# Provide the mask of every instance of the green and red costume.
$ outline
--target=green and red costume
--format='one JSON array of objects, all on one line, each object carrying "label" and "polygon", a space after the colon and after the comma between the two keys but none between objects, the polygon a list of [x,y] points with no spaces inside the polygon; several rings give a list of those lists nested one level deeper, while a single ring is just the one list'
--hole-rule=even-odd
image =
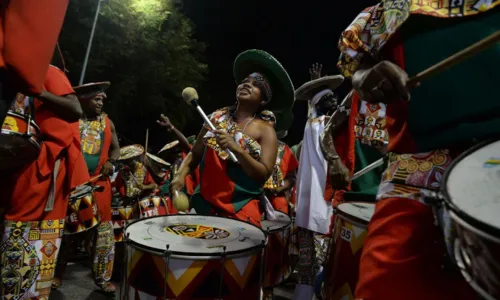
[{"label": "green and red costume", "polygon": [[[231,217],[260,226],[261,212],[259,198],[264,188],[248,175],[244,171],[238,164],[230,161],[227,153],[220,148],[213,133],[209,131],[204,137],[205,150],[200,165],[200,182],[191,199],[191,206],[199,214],[217,214],[221,216]],[[238,144],[254,158],[259,159],[261,152],[261,146],[252,138],[244,133],[233,118],[233,108],[226,107],[211,114],[209,118],[217,130],[223,130],[234,136]],[[274,125],[276,117],[269,111],[262,111],[257,117]]]},{"label": "green and red costume", "polygon": [[[480,140],[500,133],[500,103],[493,97],[497,67],[500,63],[500,47],[494,46],[468,60],[423,82],[421,86],[413,90],[411,102],[398,101],[387,105],[386,126],[389,134],[388,165],[379,188],[376,209],[369,226],[361,260],[359,280],[355,296],[364,299],[473,299],[475,295],[459,274],[454,274],[442,268],[445,246],[441,235],[433,223],[434,219],[432,209],[424,203],[422,190],[439,190],[442,176],[456,155]],[[405,70],[411,76],[455,53],[484,37],[500,29],[499,1],[439,1],[433,2],[412,0],[404,2],[390,0],[366,9],[356,19],[343,34],[339,44],[342,54],[338,65],[345,76],[352,76],[365,56],[369,55],[377,61],[385,59],[394,62]]]}]

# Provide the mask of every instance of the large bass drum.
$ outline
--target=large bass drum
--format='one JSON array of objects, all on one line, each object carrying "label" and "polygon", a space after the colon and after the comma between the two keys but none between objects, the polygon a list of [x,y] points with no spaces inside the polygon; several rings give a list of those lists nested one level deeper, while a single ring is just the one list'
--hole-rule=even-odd
[{"label": "large bass drum", "polygon": [[451,241],[447,241],[451,248],[454,259],[462,274],[472,287],[485,299],[500,299],[500,141],[487,141],[465,152],[452,163],[445,174],[441,192],[445,199],[445,209],[456,235],[452,235]]},{"label": "large bass drum", "polygon": [[153,217],[136,221],[126,227],[125,233],[126,241],[126,251],[125,258],[126,266],[120,299],[178,299],[200,299],[204,300],[221,299],[225,300],[260,299],[263,265],[263,253],[266,243],[265,233],[259,228],[247,223],[235,220],[211,216],[187,215],[170,215]]}]

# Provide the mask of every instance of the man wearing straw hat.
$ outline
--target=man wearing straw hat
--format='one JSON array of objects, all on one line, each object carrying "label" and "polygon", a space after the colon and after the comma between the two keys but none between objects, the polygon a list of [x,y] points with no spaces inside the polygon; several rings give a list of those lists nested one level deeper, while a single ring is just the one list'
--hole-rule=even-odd
[{"label": "man wearing straw hat", "polygon": [[[109,82],[88,83],[81,86],[74,87],[84,112],[83,116],[80,120],[79,126],[81,137],[81,150],[86,162],[88,173],[95,180],[92,184],[99,185],[104,190],[94,193],[101,222],[97,228],[93,262],[92,268],[95,282],[104,292],[113,293],[116,288],[109,282],[112,275],[114,259],[114,237],[111,219],[111,210],[112,192],[110,178],[114,171],[114,165],[120,155],[120,148],[114,124],[103,111],[103,102],[108,96],[104,93],[110,86]],[[57,278],[54,282],[55,287],[60,285],[66,262],[62,260],[58,267]]]},{"label": "man wearing straw hat", "polygon": [[312,80],[306,83],[295,91],[296,100],[309,100],[309,118],[306,125],[299,162],[296,192],[297,197],[296,210],[296,223],[298,227],[298,236],[299,254],[298,269],[299,277],[295,292],[294,299],[313,299],[316,278],[320,271],[322,262],[324,258],[324,236],[329,233],[329,225],[332,212],[331,200],[333,192],[327,185],[327,162],[320,151],[319,138],[327,121],[327,116],[337,109],[337,97],[333,92],[343,81],[342,75],[321,77],[321,66],[315,63],[310,71]]},{"label": "man wearing straw hat", "polygon": [[35,111],[35,121],[39,126],[44,138],[38,158],[23,169],[4,177],[0,182],[0,190],[4,198],[0,203],[0,210],[5,209],[2,218],[2,240],[0,244],[0,266],[1,274],[0,299],[48,299],[63,233],[65,216],[68,206],[68,197],[71,190],[89,179],[87,172],[82,172],[85,168],[85,162],[79,150],[80,140],[78,133],[78,120],[83,113],[69,81],[62,70],[50,65],[46,74],[43,91],[38,99],[34,99],[32,107]]},{"label": "man wearing straw hat", "polygon": [[[370,223],[361,258],[359,280],[354,295],[360,299],[474,299],[475,295],[458,273],[442,268],[446,251],[443,237],[435,225],[432,208],[423,199],[427,190],[439,190],[442,176],[457,154],[490,135],[498,135],[500,126],[500,117],[490,112],[500,110],[499,101],[489,101],[496,92],[497,67],[500,63],[499,47],[494,46],[448,70],[431,77],[420,84],[407,85],[408,74],[413,75],[474,43],[499,29],[500,1],[441,1],[438,7],[426,1],[402,1],[386,0],[363,11],[343,33],[339,42],[341,53],[338,66],[344,75],[352,78],[353,86],[361,99],[374,105],[387,103],[388,162],[378,191],[376,209]],[[411,91],[411,102],[409,87],[417,87]],[[471,106],[471,98],[477,100]],[[475,90],[471,86],[482,87]]]},{"label": "man wearing straw hat", "polygon": [[[249,50],[242,53],[236,58],[233,71],[237,84],[236,93],[237,105],[220,109],[211,114],[210,119],[217,130],[212,132],[206,124],[201,131],[191,151],[183,162],[179,171],[172,183],[172,191],[180,190],[184,185],[184,177],[200,165],[200,183],[191,199],[191,206],[199,214],[208,215],[212,214],[239,219],[260,226],[262,209],[259,200],[263,191],[264,184],[272,174],[277,155],[277,139],[273,125],[276,119],[271,110],[280,112],[291,108],[293,101],[293,86],[289,77],[285,70],[273,56],[261,50]],[[230,150],[236,156],[238,163],[232,162],[226,150]]]}]

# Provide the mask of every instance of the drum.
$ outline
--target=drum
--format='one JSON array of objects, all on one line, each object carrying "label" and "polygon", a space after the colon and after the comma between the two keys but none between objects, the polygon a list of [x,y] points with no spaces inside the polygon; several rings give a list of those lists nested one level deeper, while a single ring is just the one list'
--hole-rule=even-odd
[{"label": "drum", "polygon": [[112,221],[114,232],[115,242],[123,242],[123,236],[124,228],[129,224],[134,221],[134,206],[121,206],[117,207],[112,207]]},{"label": "drum", "polygon": [[275,212],[277,219],[275,220],[266,220],[262,221],[262,229],[268,233],[268,242],[265,253],[265,260],[266,270],[264,278],[263,287],[273,287],[285,281],[291,274],[291,263],[289,253],[291,225],[291,217],[281,212],[277,211]]},{"label": "drum", "polygon": [[15,112],[9,111],[1,128],[0,141],[0,169],[5,170],[10,170],[22,167],[36,160],[40,152],[42,140],[41,139],[41,133],[39,128],[29,115],[20,114]]},{"label": "drum", "polygon": [[259,228],[241,221],[211,216],[190,215],[186,214],[154,217],[136,221],[126,227],[126,257],[127,267],[120,299],[193,299],[202,300],[225,299],[237,300],[246,299],[260,299],[263,252],[266,242],[265,233]]},{"label": "drum", "polygon": [[500,299],[500,200],[500,141],[487,141],[465,152],[454,161],[446,171],[441,189],[445,204],[444,208],[449,218],[451,225],[455,230],[456,236],[452,236],[451,245],[456,263],[462,274],[472,287],[485,299]]},{"label": "drum", "polygon": [[65,235],[76,234],[90,229],[98,225],[100,221],[97,205],[93,193],[94,187],[86,185],[79,186],[70,194],[69,199],[64,232]]},{"label": "drum", "polygon": [[330,247],[329,260],[325,269],[325,282],[323,290],[325,298],[331,300],[350,299],[354,299],[353,297],[358,278],[359,264],[363,246],[367,233],[367,227],[375,209],[375,203],[353,202],[348,203],[343,203],[337,206],[334,211],[335,216],[334,223],[335,221]]},{"label": "drum", "polygon": [[167,205],[167,199],[159,196],[148,196],[138,201],[138,206],[139,212],[138,217],[139,219],[148,218],[154,216],[162,216],[170,214],[169,209]]}]

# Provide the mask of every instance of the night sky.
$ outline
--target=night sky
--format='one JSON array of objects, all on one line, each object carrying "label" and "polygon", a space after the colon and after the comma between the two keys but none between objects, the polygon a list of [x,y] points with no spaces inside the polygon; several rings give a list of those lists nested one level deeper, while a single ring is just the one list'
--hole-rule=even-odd
[{"label": "night sky", "polygon": [[[339,55],[337,43],[340,34],[361,10],[378,2],[374,0],[338,1],[327,1],[311,0],[307,1],[261,0],[256,1],[230,0],[184,0],[183,12],[196,24],[196,39],[207,43],[206,59],[210,72],[207,82],[202,89],[206,94],[200,93],[200,100],[204,109],[207,113],[217,109],[221,102],[229,105],[235,102],[235,85],[232,74],[232,67],[234,59],[239,53],[248,49],[262,49],[276,57],[287,70],[296,89],[309,80],[308,69],[312,63],[318,62],[323,64],[323,69],[328,75],[338,74],[335,64]],[[308,108],[304,102],[296,102],[294,109],[294,123],[285,141],[292,145],[301,141]],[[200,128],[200,124],[192,124],[184,130],[186,134],[193,134]],[[349,90],[349,83],[344,83],[338,93],[342,98]]]}]

